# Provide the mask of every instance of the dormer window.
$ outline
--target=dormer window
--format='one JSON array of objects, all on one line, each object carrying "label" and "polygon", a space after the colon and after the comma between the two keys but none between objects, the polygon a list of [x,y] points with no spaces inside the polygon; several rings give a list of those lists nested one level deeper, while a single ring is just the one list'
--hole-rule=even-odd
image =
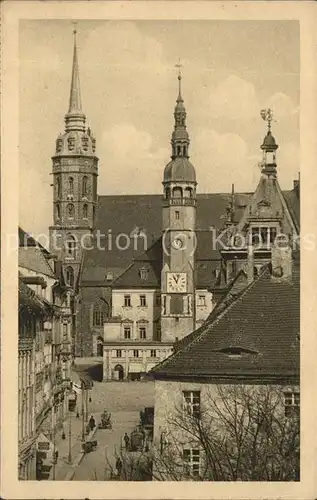
[{"label": "dormer window", "polygon": [[147,268],[144,268],[140,269],[140,276],[141,280],[146,281],[148,278],[148,270]]},{"label": "dormer window", "polygon": [[251,230],[251,241],[253,246],[258,247],[265,247],[270,248],[272,244],[274,244],[277,234],[277,228],[275,227],[266,226],[263,226],[259,227],[252,227]]},{"label": "dormer window", "polygon": [[244,355],[255,355],[258,353],[257,352],[251,349],[245,348],[238,346],[231,346],[219,350],[219,352],[227,355],[231,358],[235,358],[239,359],[240,358]]},{"label": "dormer window", "polygon": [[112,271],[108,271],[106,274],[106,280],[108,281],[112,281],[113,279],[113,273]]}]

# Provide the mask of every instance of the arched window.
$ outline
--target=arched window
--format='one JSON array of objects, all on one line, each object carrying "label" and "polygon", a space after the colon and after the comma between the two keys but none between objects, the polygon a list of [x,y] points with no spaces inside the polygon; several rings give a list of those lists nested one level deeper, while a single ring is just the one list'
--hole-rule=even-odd
[{"label": "arched window", "polygon": [[183,155],[186,156],[187,152],[186,146],[183,146]]},{"label": "arched window", "polygon": [[60,208],[59,204],[56,204],[56,219],[59,220],[60,218]]},{"label": "arched window", "polygon": [[88,218],[88,206],[89,205],[85,204],[83,206],[83,218],[86,219]]},{"label": "arched window", "polygon": [[94,304],[93,309],[93,326],[103,326],[105,319],[108,317],[109,313],[109,309],[108,305],[106,301],[100,299]]},{"label": "arched window", "polygon": [[73,218],[74,216],[74,205],[71,203],[70,202],[67,206],[68,219],[69,218]]},{"label": "arched window", "polygon": [[76,256],[77,243],[75,238],[73,235],[69,235],[65,245],[66,247],[66,253],[68,257],[75,258]]},{"label": "arched window", "polygon": [[87,176],[84,176],[82,180],[82,196],[87,196],[88,190],[88,180]]},{"label": "arched window", "polygon": [[69,194],[73,194],[74,190],[74,181],[73,177],[69,177],[68,180],[68,188]]},{"label": "arched window", "polygon": [[188,187],[186,189],[185,187],[184,193],[184,197],[187,198],[192,198],[192,188]]},{"label": "arched window", "polygon": [[170,198],[170,189],[168,186],[165,190],[165,198],[168,199]]},{"label": "arched window", "polygon": [[93,206],[93,225],[95,222],[95,206]]},{"label": "arched window", "polygon": [[181,146],[177,146],[177,155],[180,156],[181,154]]},{"label": "arched window", "polygon": [[66,269],[66,282],[69,286],[73,287],[74,283],[74,272],[72,267],[70,266],[69,265]]},{"label": "arched window", "polygon": [[60,179],[58,178],[57,177],[55,186],[56,190],[56,196],[58,200],[60,197],[61,192]]},{"label": "arched window", "polygon": [[173,190],[173,197],[176,198],[182,198],[182,188],[180,187],[174,187]]}]

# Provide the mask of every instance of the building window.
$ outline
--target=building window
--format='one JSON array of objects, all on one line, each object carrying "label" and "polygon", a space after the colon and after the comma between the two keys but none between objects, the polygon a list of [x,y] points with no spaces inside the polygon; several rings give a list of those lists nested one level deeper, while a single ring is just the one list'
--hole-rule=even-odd
[{"label": "building window", "polygon": [[82,182],[82,195],[83,197],[87,196],[88,192],[88,178],[85,176],[84,175]]},{"label": "building window", "polygon": [[84,219],[88,219],[88,206],[89,205],[85,204],[83,206],[83,217]]},{"label": "building window", "polygon": [[185,474],[189,476],[198,477],[199,477],[200,473],[200,450],[198,449],[194,449],[190,448],[192,449],[184,449],[183,452],[183,459],[185,467]]},{"label": "building window", "polygon": [[183,391],[183,404],[184,412],[185,412],[191,416],[198,418],[200,417],[200,391]]},{"label": "building window", "polygon": [[140,271],[140,276],[141,280],[142,280],[146,281],[148,277],[148,269],[144,268],[143,267]]},{"label": "building window", "polygon": [[66,269],[66,281],[69,286],[73,287],[74,283],[74,272],[72,267],[70,266],[69,265]]},{"label": "building window", "polygon": [[180,187],[174,187],[173,190],[173,197],[176,198],[182,198],[182,188]]},{"label": "building window", "polygon": [[156,358],[156,350],[151,350],[150,353],[151,358]]},{"label": "building window", "polygon": [[74,181],[73,177],[69,177],[68,180],[68,193],[72,195],[74,192]]},{"label": "building window", "polygon": [[93,317],[93,325],[96,326],[103,326],[104,322],[104,314],[102,309],[99,304],[97,304],[94,306]]},{"label": "building window", "polygon": [[70,235],[69,234],[68,239],[66,242],[66,252],[68,257],[76,258],[76,251],[77,245],[74,236]]},{"label": "building window", "polygon": [[131,307],[131,296],[129,295],[124,295],[124,307]]},{"label": "building window", "polygon": [[124,339],[130,339],[131,337],[131,327],[129,326],[125,326],[124,329]]},{"label": "building window", "polygon": [[146,299],[146,295],[140,295],[140,305],[141,307],[145,307],[147,306]]},{"label": "building window", "polygon": [[175,211],[175,219],[178,220],[180,219],[180,212],[179,211]]},{"label": "building window", "polygon": [[122,356],[122,350],[117,350],[116,352],[116,356],[117,358],[121,358]]},{"label": "building window", "polygon": [[136,358],[140,357],[139,356],[139,350],[133,350],[133,356]]},{"label": "building window", "polygon": [[140,339],[144,339],[142,340],[146,339],[146,327],[140,327],[139,330]]},{"label": "building window", "polygon": [[112,271],[108,271],[106,274],[106,280],[108,281],[112,281],[113,279],[113,273]]},{"label": "building window", "polygon": [[298,392],[285,392],[284,395],[284,401],[285,415],[286,417],[290,417],[295,415],[299,415],[300,411],[300,393]]},{"label": "building window", "polygon": [[59,204],[56,204],[56,219],[59,220],[60,218],[60,208]]},{"label": "building window", "polygon": [[60,180],[58,177],[56,180],[56,195],[58,199],[60,198],[61,190]]},{"label": "building window", "polygon": [[263,226],[265,227],[252,227],[251,230],[251,236],[252,244],[256,246],[263,246],[270,247],[274,242],[276,238],[277,234],[277,228],[275,227],[267,227]]},{"label": "building window", "polygon": [[198,306],[206,306],[206,297],[203,295],[199,295],[198,298]]},{"label": "building window", "polygon": [[74,205],[70,203],[70,204],[67,205],[67,209],[68,217],[69,218],[71,219],[74,218]]}]

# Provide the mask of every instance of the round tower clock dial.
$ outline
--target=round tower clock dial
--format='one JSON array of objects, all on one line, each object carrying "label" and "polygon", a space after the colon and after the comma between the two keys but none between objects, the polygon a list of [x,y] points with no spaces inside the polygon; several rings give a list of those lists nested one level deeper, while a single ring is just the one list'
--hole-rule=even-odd
[{"label": "round tower clock dial", "polygon": [[168,273],[167,276],[167,293],[186,293],[187,289],[187,277],[186,273]]}]

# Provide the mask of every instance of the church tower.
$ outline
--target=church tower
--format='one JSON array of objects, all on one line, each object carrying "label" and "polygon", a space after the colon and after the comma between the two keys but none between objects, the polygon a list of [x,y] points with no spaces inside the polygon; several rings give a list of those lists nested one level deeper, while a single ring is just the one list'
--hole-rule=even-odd
[{"label": "church tower", "polygon": [[74,30],[74,42],[72,71],[69,106],[68,112],[65,116],[65,132],[59,135],[56,141],[55,153],[52,158],[53,164],[53,224],[50,228],[50,237],[51,251],[62,260],[64,277],[66,283],[75,289],[77,288],[82,258],[84,249],[89,247],[95,224],[95,219],[97,200],[98,159],[95,154],[96,142],[89,127],[86,127],[86,118],[82,109],[76,37],[76,30]]},{"label": "church tower", "polygon": [[195,231],[196,209],[196,175],[194,166],[189,162],[189,137],[186,127],[186,111],[181,91],[182,76],[179,71],[178,79],[179,85],[179,91],[174,112],[175,125],[171,140],[172,152],[171,161],[165,166],[163,184],[163,232],[162,236],[163,256],[163,264],[161,284],[162,303],[161,326],[161,341],[172,341],[179,340],[194,330],[195,320],[195,293],[194,272],[196,241]]}]

